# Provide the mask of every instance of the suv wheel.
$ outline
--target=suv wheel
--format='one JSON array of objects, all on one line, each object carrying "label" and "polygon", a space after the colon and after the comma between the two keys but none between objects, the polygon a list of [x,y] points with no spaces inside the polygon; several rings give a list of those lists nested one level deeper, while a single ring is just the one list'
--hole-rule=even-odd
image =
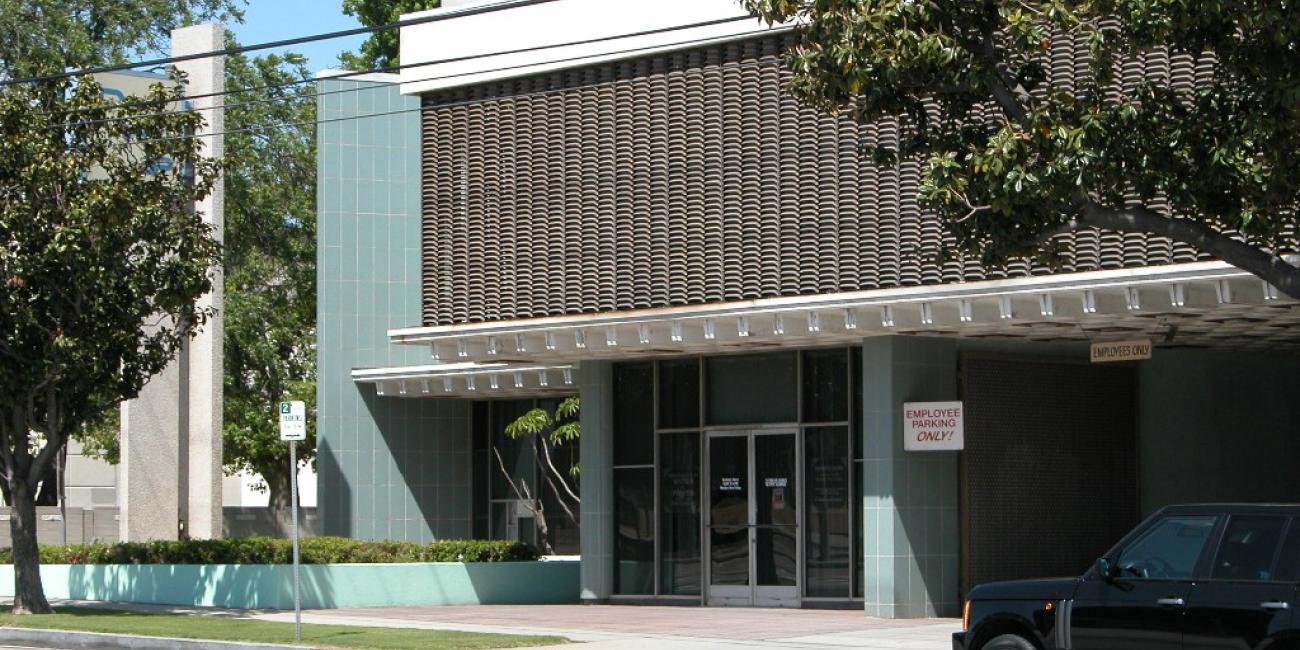
[{"label": "suv wheel", "polygon": [[1036,650],[1036,646],[1028,640],[1016,634],[1004,634],[993,638],[983,645],[980,650]]}]

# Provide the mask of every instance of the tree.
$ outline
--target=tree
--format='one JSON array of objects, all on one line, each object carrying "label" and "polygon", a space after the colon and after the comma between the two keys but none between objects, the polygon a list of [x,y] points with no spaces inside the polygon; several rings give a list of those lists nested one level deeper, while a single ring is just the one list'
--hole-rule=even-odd
[{"label": "tree", "polygon": [[15,572],[15,613],[49,613],[40,579],[34,499],[40,478],[71,435],[106,406],[136,396],[149,378],[161,371],[211,314],[195,305],[197,298],[212,289],[212,269],[219,261],[219,243],[192,206],[208,194],[219,170],[216,162],[200,157],[200,143],[190,135],[203,124],[197,112],[158,110],[181,102],[181,87],[156,84],[148,97],[111,102],[91,78],[74,81],[14,84],[0,92],[0,281],[5,287],[0,293],[0,488],[15,511],[10,521]]},{"label": "tree", "polygon": [[[580,504],[580,498],[571,483],[579,474],[579,464],[573,463],[562,470],[564,462],[557,463],[551,448],[576,443],[580,436],[580,397],[573,396],[564,399],[556,406],[553,415],[545,409],[536,407],[529,410],[506,426],[504,433],[513,440],[526,440],[532,448],[533,454],[543,465],[541,473],[556,501],[566,516],[575,526],[579,523],[575,511]],[[549,528],[546,517],[544,500],[539,485],[529,486],[526,480],[514,477],[507,467],[498,450],[494,448],[493,453],[503,476],[520,501],[532,512],[539,539],[547,553],[555,552],[549,541]]]},{"label": "tree", "polygon": [[[0,4],[0,78],[35,76],[107,64],[123,63],[132,57],[157,56],[168,49],[170,31],[178,26],[211,20],[240,20],[243,0],[139,0],[130,4],[112,0],[27,0]],[[118,448],[118,404],[105,402],[92,420],[71,435],[87,446],[86,451],[116,464]],[[47,467],[40,482],[37,502],[44,504],[55,503],[57,489],[54,467]]]},{"label": "tree", "polygon": [[[228,97],[226,118],[227,138],[225,273],[224,463],[229,474],[250,470],[260,476],[271,508],[288,509],[290,502],[289,446],[279,439],[277,402],[302,399],[314,411],[315,398],[316,248],[316,209],[315,85],[296,83],[311,78],[304,58],[295,54],[252,57],[237,55],[226,58],[226,86],[233,91]],[[298,446],[299,463],[315,463],[315,429],[309,418],[308,440]]]},{"label": "tree", "polygon": [[[397,22],[402,14],[436,8],[440,6],[440,0],[343,0],[343,13],[356,17],[363,25],[371,27]],[[399,58],[399,33],[395,30],[373,32],[361,45],[357,53],[346,52],[340,56],[340,60],[345,67],[352,70],[384,69],[400,65]]]},{"label": "tree", "polygon": [[214,20],[241,19],[242,0],[134,0],[128,3],[117,0],[24,0],[20,2],[0,3],[0,77],[20,77],[113,63],[123,63],[132,58],[165,52],[168,48],[170,31],[179,26]]},{"label": "tree", "polygon": [[[797,45],[788,54],[791,93],[827,111],[846,111],[863,124],[897,117],[903,126],[898,146],[874,149],[875,159],[886,164],[902,158],[925,161],[922,197],[943,218],[964,251],[993,267],[1036,251],[1050,259],[1057,255],[1043,244],[1060,233],[1092,228],[1160,236],[1186,243],[1261,277],[1291,297],[1300,298],[1300,270],[1279,254],[1295,246],[1300,200],[1300,31],[1300,5],[1259,0],[1212,4],[1185,0],[1046,0],[959,2],[948,0],[744,0],[746,7],[767,21],[799,20]],[[1149,76],[1126,93],[1116,75],[1120,62],[1157,51],[1197,59],[1208,76],[1185,86]],[[1087,71],[1069,88],[1049,84],[1046,72],[1057,39],[1073,39],[1088,49]]]}]

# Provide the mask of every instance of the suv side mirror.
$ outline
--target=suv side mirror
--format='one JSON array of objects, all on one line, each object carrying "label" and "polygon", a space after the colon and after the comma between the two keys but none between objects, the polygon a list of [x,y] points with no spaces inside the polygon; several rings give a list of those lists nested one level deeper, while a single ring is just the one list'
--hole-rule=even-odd
[{"label": "suv side mirror", "polygon": [[1115,568],[1110,559],[1105,557],[1096,559],[1095,568],[1099,576],[1104,580],[1110,582],[1116,575]]}]

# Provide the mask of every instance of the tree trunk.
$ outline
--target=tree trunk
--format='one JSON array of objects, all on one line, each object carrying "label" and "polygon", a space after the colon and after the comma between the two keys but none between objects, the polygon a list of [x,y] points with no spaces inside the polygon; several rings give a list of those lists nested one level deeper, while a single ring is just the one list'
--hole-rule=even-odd
[{"label": "tree trunk", "polygon": [[1281,292],[1294,299],[1300,299],[1300,268],[1287,261],[1282,255],[1262,249],[1219,232],[1208,224],[1188,219],[1167,217],[1145,206],[1133,205],[1110,207],[1088,198],[1083,205],[1080,221],[1085,225],[1122,232],[1145,233],[1164,237],[1193,246],[1266,281]]},{"label": "tree trunk", "polygon": [[37,520],[34,494],[23,479],[17,477],[10,486],[13,514],[10,521],[15,582],[14,614],[46,614],[53,613],[44,593],[40,575],[40,562],[36,531]]},{"label": "tree trunk", "polygon": [[48,464],[41,478],[40,486],[35,501],[35,505],[40,506],[58,506],[58,475],[55,464]]},{"label": "tree trunk", "polygon": [[259,468],[258,472],[267,486],[268,496],[268,508],[276,512],[288,512],[292,505],[292,488],[288,471],[275,471]]}]

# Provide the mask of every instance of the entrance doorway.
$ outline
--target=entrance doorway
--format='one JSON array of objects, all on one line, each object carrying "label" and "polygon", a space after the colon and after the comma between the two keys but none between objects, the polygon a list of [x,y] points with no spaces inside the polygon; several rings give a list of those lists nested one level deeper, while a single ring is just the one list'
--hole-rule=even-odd
[{"label": "entrance doorway", "polygon": [[798,435],[792,430],[740,430],[710,432],[707,439],[707,468],[708,500],[705,516],[708,578],[706,600],[709,605],[791,607],[800,606],[799,559],[801,555],[797,488],[800,484]]}]

